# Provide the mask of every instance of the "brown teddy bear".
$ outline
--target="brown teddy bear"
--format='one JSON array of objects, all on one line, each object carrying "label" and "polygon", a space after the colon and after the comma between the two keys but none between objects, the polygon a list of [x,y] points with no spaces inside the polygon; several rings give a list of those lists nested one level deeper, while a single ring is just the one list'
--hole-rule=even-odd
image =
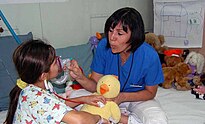
[{"label": "brown teddy bear", "polygon": [[164,64],[163,62],[162,67],[173,67],[179,63],[182,62],[184,62],[184,58],[182,56],[182,50],[180,49],[172,49],[168,50],[165,50],[164,53],[165,57],[164,55]]},{"label": "brown teddy bear", "polygon": [[164,51],[168,49],[168,47],[167,46],[163,46],[165,42],[165,40],[164,35],[157,35],[154,33],[149,32],[145,34],[145,41],[153,47],[158,53],[163,54]]},{"label": "brown teddy bear", "polygon": [[181,62],[185,62],[184,61],[183,57],[177,56],[165,56],[164,59],[165,62],[163,66],[162,64],[162,67],[173,67],[179,63]]},{"label": "brown teddy bear", "polygon": [[185,62],[181,62],[179,63],[173,67],[164,67],[163,70],[164,77],[165,81],[162,83],[162,87],[166,89],[168,89],[174,87],[178,90],[190,90],[191,88],[190,84],[188,82],[189,78],[186,76],[191,73],[191,70],[188,64],[184,63]]}]

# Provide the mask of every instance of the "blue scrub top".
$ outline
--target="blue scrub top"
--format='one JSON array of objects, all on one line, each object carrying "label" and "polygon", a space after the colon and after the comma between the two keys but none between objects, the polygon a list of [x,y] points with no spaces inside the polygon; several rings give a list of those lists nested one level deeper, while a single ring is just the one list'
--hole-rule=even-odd
[{"label": "blue scrub top", "polygon": [[141,90],[142,90],[147,86],[153,86],[162,83],[164,80],[162,69],[159,57],[157,53],[154,48],[145,42],[133,53],[131,54],[125,64],[121,65],[121,61],[120,56],[119,54],[113,54],[110,48],[107,47],[107,42],[108,42],[106,38],[103,38],[99,43],[93,60],[91,66],[92,71],[93,71],[100,74],[107,75],[109,74],[118,76],[119,81],[120,79],[121,88],[121,92],[135,92]]}]

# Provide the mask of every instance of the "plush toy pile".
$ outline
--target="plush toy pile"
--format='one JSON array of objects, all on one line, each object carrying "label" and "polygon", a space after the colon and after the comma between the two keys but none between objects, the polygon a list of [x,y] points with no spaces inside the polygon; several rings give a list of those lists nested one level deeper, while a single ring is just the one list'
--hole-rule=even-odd
[{"label": "plush toy pile", "polygon": [[[200,75],[202,72],[204,64],[204,60],[203,55],[199,54],[200,53],[191,52],[188,54],[184,62],[184,58],[182,56],[182,50],[178,49],[171,49],[173,50],[168,50],[164,51],[165,57],[164,56],[165,64],[162,64],[165,81],[161,84],[162,87],[167,89],[173,87],[177,89],[178,90],[189,90],[195,86],[197,85],[201,85],[202,84]],[[199,67],[198,72],[200,73],[197,73],[197,71],[196,67]],[[192,57],[195,56],[196,53],[197,55],[197,57]],[[179,64],[179,63],[183,63],[184,64]],[[191,64],[188,63],[193,63]],[[196,66],[197,65],[199,66]]]},{"label": "plush toy pile", "polygon": [[165,81],[159,85],[166,89],[174,87],[178,90],[189,90],[196,85],[198,85],[202,84],[200,75],[202,74],[205,60],[203,55],[199,53],[192,51],[191,52],[187,49],[184,50],[180,49],[168,49],[168,47],[164,45],[165,41],[165,39],[163,35],[157,35],[153,33],[146,33],[145,36],[145,41],[153,47],[157,52],[160,58],[160,60],[162,65]]},{"label": "plush toy pile", "polygon": [[[99,115],[104,118],[110,120],[114,123],[118,123],[121,117],[121,113],[119,107],[115,102],[111,101],[107,101],[105,105],[102,105],[102,103],[99,103],[99,105],[100,107],[93,106],[86,104],[85,103],[81,109],[81,111],[85,111],[90,113]],[[94,94],[98,95],[98,94],[102,95],[106,98],[113,98],[117,96],[119,94],[120,90],[120,83],[118,79],[112,75],[105,75],[98,81],[97,86],[97,92]]]}]

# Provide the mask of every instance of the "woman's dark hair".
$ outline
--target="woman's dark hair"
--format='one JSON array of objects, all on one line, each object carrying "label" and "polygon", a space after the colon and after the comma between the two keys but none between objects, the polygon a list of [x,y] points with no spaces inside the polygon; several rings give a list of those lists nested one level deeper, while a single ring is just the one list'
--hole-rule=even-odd
[{"label": "woman's dark hair", "polygon": [[[143,43],[145,39],[145,35],[143,19],[142,19],[141,15],[136,9],[128,7],[123,8],[119,9],[112,14],[106,21],[104,29],[105,36],[106,36],[108,40],[109,40],[108,35],[110,28],[113,29],[115,28],[118,23],[121,23],[122,25],[123,30],[126,32],[128,31],[128,27],[129,28],[131,32],[131,36],[129,41],[126,43],[130,43],[131,47],[128,51],[132,51],[133,52]],[[110,47],[109,41],[107,46]]]},{"label": "woman's dark hair", "polygon": [[[41,74],[45,72],[49,72],[51,64],[52,64],[55,59],[56,54],[55,51],[55,50],[51,45],[47,44],[41,40],[39,39],[37,40],[32,40],[25,42],[24,42],[19,46],[16,48],[13,54],[13,61],[14,63],[20,79],[28,84],[33,84],[38,81]],[[16,85],[11,91],[9,95],[10,97],[10,102],[8,111],[6,119],[4,123],[7,124],[12,124],[15,112],[17,107],[19,95],[22,89],[21,89]]]}]

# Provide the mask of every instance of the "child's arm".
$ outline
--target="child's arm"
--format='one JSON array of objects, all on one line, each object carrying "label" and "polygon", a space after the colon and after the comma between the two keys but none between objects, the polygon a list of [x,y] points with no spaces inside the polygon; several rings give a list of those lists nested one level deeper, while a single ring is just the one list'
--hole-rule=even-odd
[{"label": "child's arm", "polygon": [[[72,101],[66,101],[66,105],[71,106],[69,107],[74,107],[80,104],[85,104],[83,103],[91,105],[98,106],[98,102],[102,102],[104,105],[106,102],[106,100],[103,96],[99,95],[90,95],[86,96],[83,96],[70,99]],[[72,102],[73,101],[75,102]]]}]

